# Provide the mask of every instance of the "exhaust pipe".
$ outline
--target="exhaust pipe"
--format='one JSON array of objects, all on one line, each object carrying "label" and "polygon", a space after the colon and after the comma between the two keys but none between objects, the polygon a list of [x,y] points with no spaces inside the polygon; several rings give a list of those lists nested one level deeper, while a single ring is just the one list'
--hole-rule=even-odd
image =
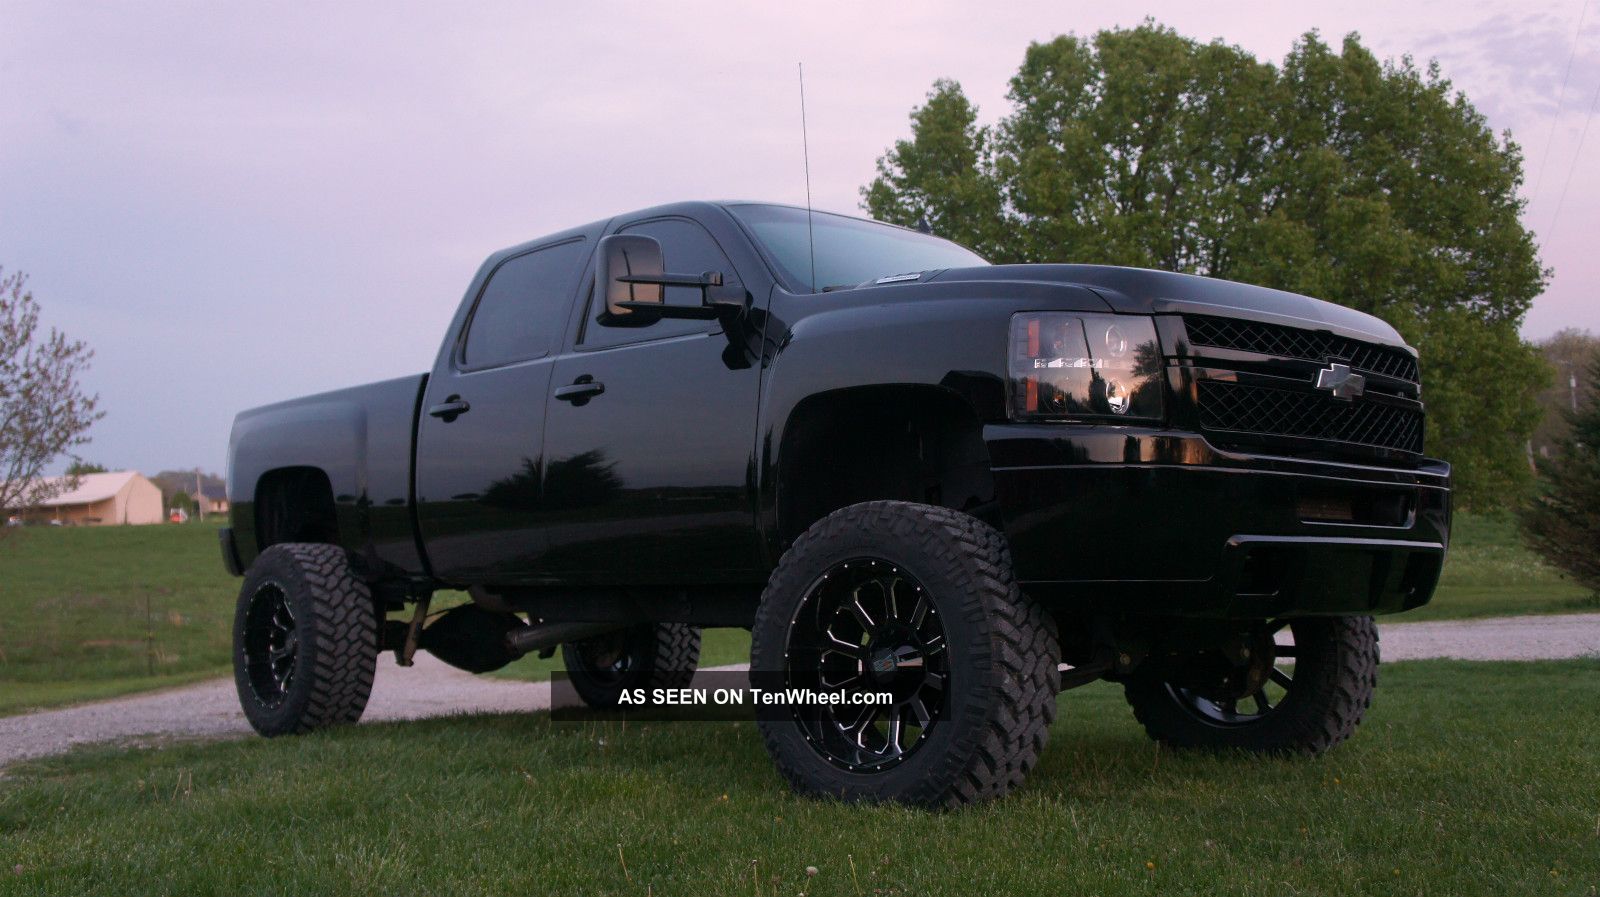
[{"label": "exhaust pipe", "polygon": [[594,622],[554,622],[523,626],[508,633],[505,638],[506,645],[511,652],[518,656],[553,648],[564,643],[578,641],[624,628],[616,623]]},{"label": "exhaust pipe", "polygon": [[[481,673],[499,669],[527,654],[555,647],[565,642],[581,640],[621,628],[617,623],[566,622],[529,625],[513,614],[492,611],[471,604],[453,608],[414,635],[415,644],[448,664],[473,673]],[[405,624],[394,624],[403,630]]]}]

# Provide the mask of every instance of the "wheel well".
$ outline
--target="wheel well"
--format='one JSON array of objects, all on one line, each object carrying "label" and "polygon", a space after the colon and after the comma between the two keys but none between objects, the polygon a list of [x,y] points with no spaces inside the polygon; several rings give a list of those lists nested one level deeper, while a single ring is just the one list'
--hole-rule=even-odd
[{"label": "wheel well", "polygon": [[283,542],[338,543],[338,530],[332,486],[326,472],[314,467],[290,467],[269,471],[258,480],[255,497],[255,519],[258,551]]},{"label": "wheel well", "polygon": [[863,501],[897,499],[956,509],[997,525],[992,472],[980,422],[966,402],[947,390],[930,386],[883,386],[845,389],[811,396],[797,406],[785,427],[780,446],[777,480],[778,533],[785,547],[818,520],[837,509]]}]

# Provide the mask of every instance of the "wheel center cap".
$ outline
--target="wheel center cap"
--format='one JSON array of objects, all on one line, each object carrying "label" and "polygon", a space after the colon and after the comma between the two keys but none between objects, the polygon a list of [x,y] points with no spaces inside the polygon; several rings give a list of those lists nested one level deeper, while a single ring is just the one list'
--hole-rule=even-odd
[{"label": "wheel center cap", "polygon": [[917,646],[909,644],[899,644],[871,651],[867,664],[868,670],[873,681],[882,686],[891,686],[896,692],[908,689],[914,691],[921,678],[925,661]]},{"label": "wheel center cap", "polygon": [[899,664],[897,654],[892,650],[881,650],[873,655],[870,666],[874,675],[880,678],[891,677],[897,671]]}]

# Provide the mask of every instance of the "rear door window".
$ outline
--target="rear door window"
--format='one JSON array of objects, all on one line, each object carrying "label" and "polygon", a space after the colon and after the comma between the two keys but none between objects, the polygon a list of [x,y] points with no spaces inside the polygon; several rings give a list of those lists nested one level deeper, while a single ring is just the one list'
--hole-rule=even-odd
[{"label": "rear door window", "polygon": [[496,268],[485,285],[470,317],[459,360],[461,368],[473,370],[535,359],[549,354],[559,341],[587,247],[582,238],[542,248],[507,259]]}]

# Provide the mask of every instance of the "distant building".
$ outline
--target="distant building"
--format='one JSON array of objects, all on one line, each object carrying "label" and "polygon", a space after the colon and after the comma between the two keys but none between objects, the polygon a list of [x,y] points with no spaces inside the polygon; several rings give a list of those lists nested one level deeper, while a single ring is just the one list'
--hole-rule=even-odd
[{"label": "distant building", "polygon": [[[164,519],[161,490],[137,471],[122,471],[81,475],[77,479],[77,487],[43,502],[39,507],[21,515],[26,522],[68,525],[160,524]],[[67,478],[50,478],[47,482],[60,483]]]},{"label": "distant building", "polygon": [[193,497],[203,515],[226,515],[230,509],[225,486],[208,484],[203,485],[201,494]]}]

